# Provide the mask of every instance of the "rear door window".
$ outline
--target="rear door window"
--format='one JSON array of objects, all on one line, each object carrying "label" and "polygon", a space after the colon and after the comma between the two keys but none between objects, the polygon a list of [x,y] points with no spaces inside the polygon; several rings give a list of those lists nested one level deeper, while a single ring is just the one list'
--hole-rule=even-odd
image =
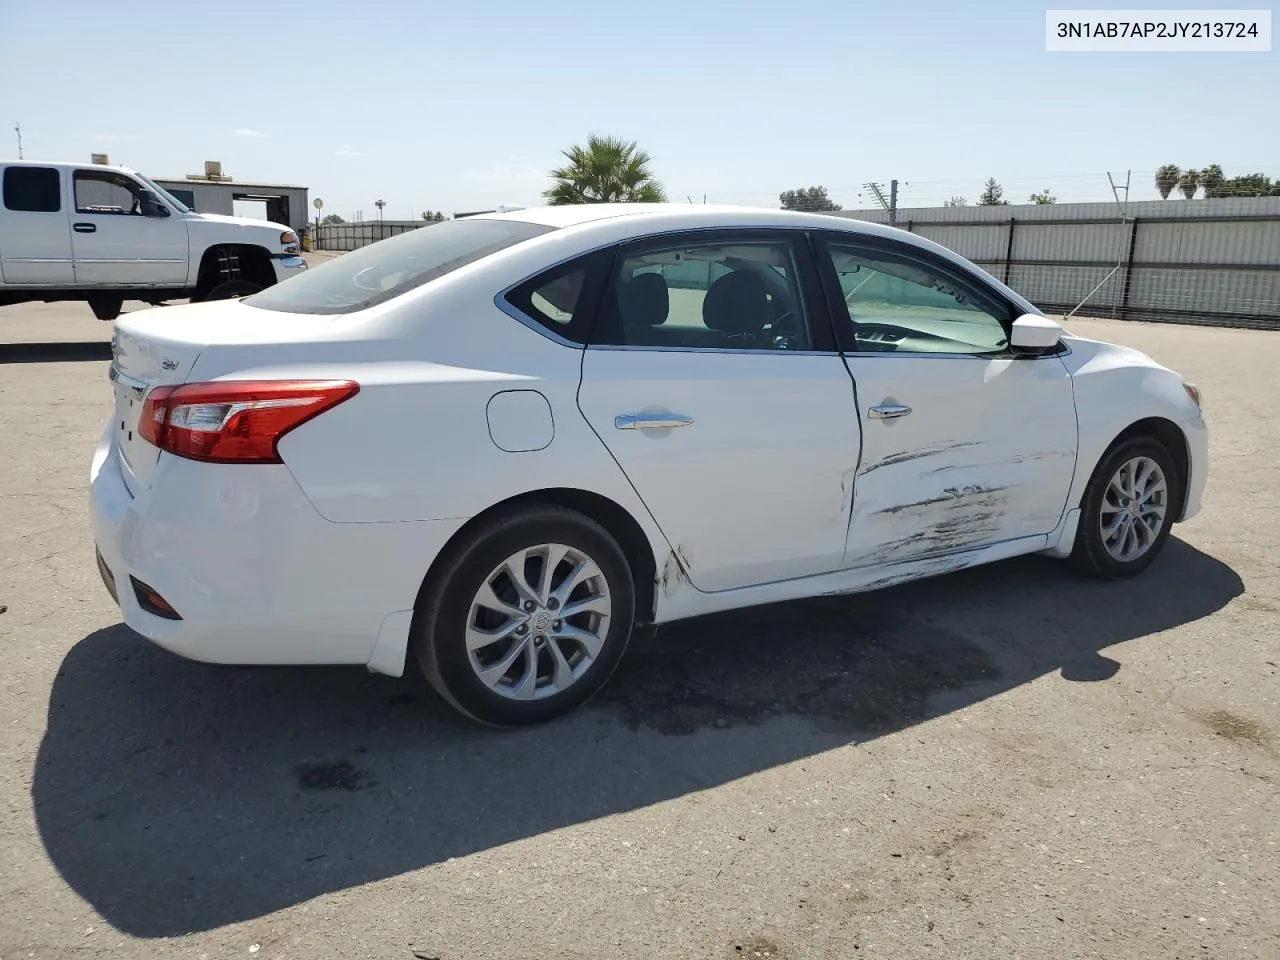
[{"label": "rear door window", "polygon": [[555,229],[547,226],[512,220],[468,218],[429,225],[352,251],[243,299],[241,303],[264,309],[303,314],[339,314],[360,311],[389,300],[470,263]]},{"label": "rear door window", "polygon": [[59,171],[55,168],[18,166],[12,166],[5,169],[3,179],[3,206],[10,211],[25,212],[56,213],[61,210],[61,193]]}]

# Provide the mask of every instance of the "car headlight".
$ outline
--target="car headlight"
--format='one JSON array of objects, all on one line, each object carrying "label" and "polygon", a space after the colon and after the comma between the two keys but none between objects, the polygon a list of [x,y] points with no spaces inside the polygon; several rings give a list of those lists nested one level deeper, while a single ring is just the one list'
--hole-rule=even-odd
[{"label": "car headlight", "polygon": [[284,252],[294,254],[298,253],[298,236],[292,231],[285,231],[281,233],[280,242]]},{"label": "car headlight", "polygon": [[1183,381],[1183,386],[1184,390],[1197,407],[1201,409],[1201,393],[1199,388],[1195,384]]}]

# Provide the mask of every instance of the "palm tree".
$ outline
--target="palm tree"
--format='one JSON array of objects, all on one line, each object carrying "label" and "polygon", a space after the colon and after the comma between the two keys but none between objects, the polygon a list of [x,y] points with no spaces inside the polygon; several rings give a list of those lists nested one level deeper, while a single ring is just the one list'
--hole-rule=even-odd
[{"label": "palm tree", "polygon": [[1181,176],[1178,183],[1178,188],[1187,200],[1193,199],[1200,185],[1200,172],[1194,169],[1189,169],[1182,172]]},{"label": "palm tree", "polygon": [[666,197],[661,184],[655,180],[649,168],[652,156],[638,148],[636,142],[626,142],[618,138],[591,134],[585,146],[575,145],[562,153],[569,163],[549,173],[556,183],[543,194],[551,205],[618,202],[664,202]]},{"label": "palm tree", "polygon": [[1205,198],[1212,198],[1218,196],[1225,179],[1224,173],[1220,165],[1215,163],[1210,165],[1200,172],[1199,183],[1204,190]]},{"label": "palm tree", "polygon": [[1182,174],[1178,166],[1171,164],[1166,164],[1158,169],[1155,175],[1155,185],[1163,200],[1167,199],[1171,193],[1179,184]]}]

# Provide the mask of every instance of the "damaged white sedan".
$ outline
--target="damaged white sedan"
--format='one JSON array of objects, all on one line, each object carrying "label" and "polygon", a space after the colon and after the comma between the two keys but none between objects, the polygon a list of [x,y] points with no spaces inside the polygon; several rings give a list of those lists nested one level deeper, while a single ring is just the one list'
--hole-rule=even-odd
[{"label": "damaged white sedan", "polygon": [[130,314],[117,321],[111,372],[116,404],[91,464],[92,519],[100,569],[129,626],[167,649],[200,661],[242,664],[357,664],[394,676],[415,663],[450,704],[485,724],[514,725],[546,720],[580,704],[608,680],[635,625],[821,594],[858,592],[1036,551],[1063,557],[1104,578],[1134,576],[1157,557],[1173,524],[1197,513],[1206,481],[1206,434],[1195,386],[1136,351],[1071,335],[998,280],[938,245],[901,231],[829,216],[751,209],[631,204],[529,209],[444,222],[365,247],[247,298]]}]

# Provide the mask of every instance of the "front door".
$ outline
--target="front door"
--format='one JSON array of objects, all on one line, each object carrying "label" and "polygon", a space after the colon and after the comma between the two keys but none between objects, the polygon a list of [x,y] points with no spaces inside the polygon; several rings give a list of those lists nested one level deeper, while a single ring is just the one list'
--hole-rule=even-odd
[{"label": "front door", "polygon": [[844,552],[853,475],[858,461],[859,433],[851,379],[834,346],[830,322],[820,301],[809,247],[798,234],[741,230],[692,232],[622,248],[583,361],[580,410],[627,475],[698,590],[719,591],[837,570]]},{"label": "front door", "polygon": [[58,168],[16,164],[5,167],[1,184],[4,210],[0,217],[0,277],[9,285],[71,286],[74,282],[72,249],[68,210],[64,202],[63,173]]},{"label": "front door", "polygon": [[113,170],[75,169],[73,176],[74,211],[72,215],[72,239],[77,283],[97,286],[180,287],[186,285],[188,269],[188,243],[186,223],[170,211],[169,216],[147,215],[142,200],[143,184]]},{"label": "front door", "polygon": [[1063,516],[1077,452],[1077,428],[1071,378],[1058,356],[1035,358],[1012,356],[1007,345],[1013,311],[991,288],[914,246],[887,240],[831,241],[821,265],[835,281],[836,324],[855,385],[863,435],[862,459],[856,480],[845,566],[854,567],[916,559],[1052,532]]}]

